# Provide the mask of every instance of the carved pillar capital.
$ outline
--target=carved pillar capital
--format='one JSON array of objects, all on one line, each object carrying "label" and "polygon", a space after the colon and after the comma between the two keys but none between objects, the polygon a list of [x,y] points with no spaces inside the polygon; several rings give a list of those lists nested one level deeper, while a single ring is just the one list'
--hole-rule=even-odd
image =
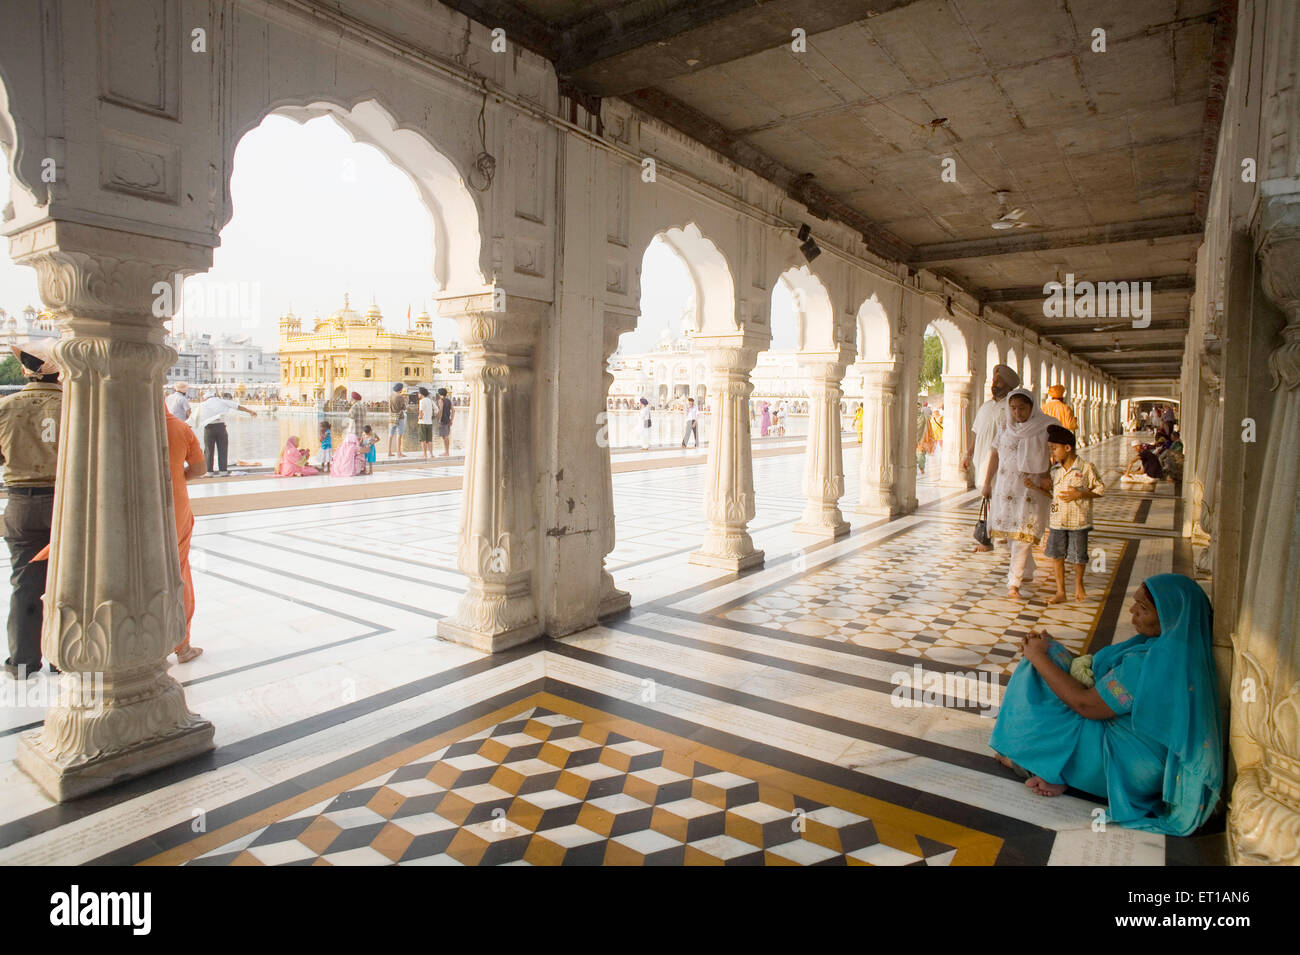
[{"label": "carved pillar capital", "polygon": [[1300,386],[1300,194],[1272,197],[1263,203],[1257,220],[1256,243],[1261,270],[1261,281],[1265,291],[1274,304],[1285,314],[1287,323],[1282,332],[1283,343],[1270,357],[1270,366],[1274,379],[1274,388],[1280,385],[1291,391]]},{"label": "carved pillar capital", "polygon": [[115,337],[161,331],[162,325],[179,308],[183,277],[207,270],[211,264],[211,248],[72,223],[56,221],[43,223],[11,236],[11,255],[16,263],[32,266],[36,271],[41,299],[65,327],[75,326],[79,333],[93,334],[102,332],[111,324]]}]

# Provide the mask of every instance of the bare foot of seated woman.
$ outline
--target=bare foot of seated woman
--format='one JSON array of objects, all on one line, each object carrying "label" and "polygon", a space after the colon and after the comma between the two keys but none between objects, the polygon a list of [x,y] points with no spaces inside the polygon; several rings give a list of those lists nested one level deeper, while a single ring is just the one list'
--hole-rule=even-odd
[{"label": "bare foot of seated woman", "polygon": [[1031,776],[1026,782],[1026,786],[1036,793],[1043,796],[1052,797],[1058,796],[1065,792],[1067,786],[1064,784],[1052,784],[1047,782],[1040,777],[1036,776]]}]

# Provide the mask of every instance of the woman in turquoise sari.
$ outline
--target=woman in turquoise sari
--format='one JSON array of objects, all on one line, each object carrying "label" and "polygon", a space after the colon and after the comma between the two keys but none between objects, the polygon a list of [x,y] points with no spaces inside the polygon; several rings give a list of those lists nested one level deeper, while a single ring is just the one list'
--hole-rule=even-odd
[{"label": "woman in turquoise sari", "polygon": [[1137,636],[1088,656],[1074,658],[1045,632],[1032,633],[1023,640],[1024,659],[1008,683],[990,742],[1000,762],[1029,777],[1026,784],[1041,796],[1057,796],[1070,787],[1108,799],[1108,820],[1128,827],[1178,836],[1189,835],[1205,822],[1218,802],[1223,773],[1222,730],[1211,644],[1211,606],[1196,582],[1177,573],[1148,577],[1130,608]]}]

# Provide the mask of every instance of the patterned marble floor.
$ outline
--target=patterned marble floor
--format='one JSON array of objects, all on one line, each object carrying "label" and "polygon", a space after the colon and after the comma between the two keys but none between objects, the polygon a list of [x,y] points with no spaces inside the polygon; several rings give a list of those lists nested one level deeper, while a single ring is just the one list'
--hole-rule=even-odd
[{"label": "patterned marble floor", "polygon": [[[18,735],[40,724],[40,705],[0,707],[0,863],[387,864],[656,864],[1157,864],[1206,858],[1204,840],[1177,840],[1121,829],[1093,832],[1094,799],[1074,792],[1050,801],[1035,796],[990,758],[987,742],[998,694],[977,708],[941,698],[936,705],[899,705],[896,690],[913,667],[965,684],[1006,681],[1018,632],[1040,625],[1079,648],[1131,635],[1121,605],[1136,582],[1153,572],[1190,569],[1172,488],[1112,492],[1099,512],[1094,546],[1104,552],[1105,570],[1088,575],[1089,601],[1047,609],[1034,589],[1020,606],[1003,600],[1003,555],[973,558],[965,553],[977,497],[925,484],[917,513],[893,520],[854,515],[858,455],[848,447],[845,508],[854,532],[835,543],[799,536],[801,454],[755,458],[757,516],[750,527],[767,563],[740,577],[687,564],[703,533],[704,466],[697,463],[615,474],[618,543],[609,563],[617,583],[633,594],[633,611],[602,626],[491,657],[431,638],[435,621],[452,612],[465,584],[454,563],[459,490],[201,517],[193,544],[198,604],[193,640],[208,652],[172,672],[184,683],[190,706],[216,725],[218,747],[212,754],[57,808],[12,764]],[[1126,449],[1115,439],[1085,453],[1112,479]]]}]

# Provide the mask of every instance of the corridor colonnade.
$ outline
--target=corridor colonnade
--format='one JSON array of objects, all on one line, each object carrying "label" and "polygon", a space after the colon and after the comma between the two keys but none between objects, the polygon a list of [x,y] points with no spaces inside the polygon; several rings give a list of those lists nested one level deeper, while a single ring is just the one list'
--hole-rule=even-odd
[{"label": "corridor colonnade", "polygon": [[[950,421],[941,472],[945,485],[968,487],[972,478],[960,468],[988,344],[1019,348],[1028,368],[1041,359],[1101,377],[939,278],[871,255],[859,234],[816,218],[773,186],[614,99],[595,117],[560,97],[551,64],[531,54],[496,55],[487,29],[474,23],[469,36],[479,74],[458,65],[463,20],[442,7],[400,14],[379,33],[339,15],[304,16],[287,4],[222,17],[166,1],[98,8],[87,0],[61,4],[51,33],[35,0],[19,0],[0,45],[0,134],[13,176],[12,208],[4,224],[15,260],[36,268],[41,295],[64,329],[57,351],[67,376],[45,637],[49,657],[69,675],[103,673],[106,700],[99,714],[55,706],[42,729],[21,739],[19,763],[56,799],[68,799],[212,747],[213,726],[191,712],[165,661],[183,628],[161,405],[154,400],[173,356],[163,337],[182,277],[206,272],[231,209],[230,175],[239,138],[273,112],[301,121],[328,114],[356,140],[375,146],[411,177],[431,217],[439,314],[457,321],[472,399],[458,558],[468,586],[454,618],[439,622],[438,635],[489,652],[586,627],[629,605],[603,565],[615,542],[609,449],[600,438],[609,356],[639,314],[641,252],[661,235],[685,261],[697,289],[694,343],[708,355],[715,434],[709,448],[708,531],[691,561],[736,572],[763,563],[747,529],[755,508],[747,401],[757,354],[769,345],[772,285],[785,280],[796,292],[800,365],[810,373],[810,426],[799,531],[815,539],[847,534],[839,408],[846,371],[865,377],[872,435],[860,450],[872,485],[863,510],[898,514],[916,508],[913,405],[924,329],[934,321],[942,330]],[[828,253],[812,266],[800,255],[793,231],[809,222]],[[434,39],[419,48],[393,38],[417,33]],[[496,157],[494,174],[483,182],[482,153]]]},{"label": "corridor colonnade", "polygon": [[[371,26],[339,13],[275,2],[228,11],[164,1],[98,7],[89,0],[63,2],[50,22],[40,0],[13,0],[0,44],[0,139],[13,173],[12,208],[3,225],[15,260],[35,267],[43,299],[64,329],[57,351],[66,381],[45,636],[47,655],[68,674],[104,673],[105,702],[100,714],[53,707],[43,729],[22,737],[18,762],[56,799],[69,799],[211,748],[214,728],[189,710],[165,660],[184,630],[159,392],[172,354],[162,326],[179,303],[159,302],[159,287],[206,270],[232,208],[228,184],[238,139],[274,111],[300,120],[329,114],[354,137],[379,149],[411,177],[431,214],[439,313],[458,322],[472,392],[458,558],[468,586],[454,619],[439,622],[437,634],[488,652],[584,628],[629,605],[604,566],[615,540],[609,447],[602,437],[610,357],[639,314],[641,254],[656,236],[664,236],[684,259],[697,288],[694,343],[708,355],[714,427],[708,452],[707,533],[691,561],[735,572],[763,563],[747,528],[755,510],[748,405],[757,354],[769,346],[772,283],[784,279],[798,289],[799,359],[811,377],[810,425],[799,530],[816,540],[846,533],[838,408],[845,374],[862,375],[864,403],[860,509],[867,514],[900,514],[916,508],[916,398],[925,329],[934,327],[943,342],[946,414],[941,483],[970,488],[975,477],[960,467],[995,359],[1011,355],[1037,394],[1045,391],[1040,368],[1067,386],[1085,444],[1120,431],[1118,383],[938,276],[873,254],[858,232],[817,218],[781,190],[613,97],[601,102],[598,116],[560,94],[552,65],[527,51],[493,52],[491,30],[440,7],[374,10]],[[793,233],[807,222],[824,254],[806,263]]]}]

